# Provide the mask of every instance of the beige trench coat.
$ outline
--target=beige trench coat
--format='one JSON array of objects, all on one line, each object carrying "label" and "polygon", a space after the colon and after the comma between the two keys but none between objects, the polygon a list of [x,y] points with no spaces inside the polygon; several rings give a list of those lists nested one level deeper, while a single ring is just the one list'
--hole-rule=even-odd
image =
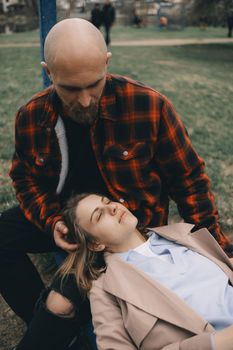
[{"label": "beige trench coat", "polygon": [[[213,327],[178,296],[168,289],[131,265],[123,261],[119,257],[109,254],[106,259],[108,268],[93,285],[90,294],[90,299],[94,325],[97,338],[97,345],[99,350],[133,350],[137,349],[146,350],[212,350],[210,333],[214,331]],[[214,239],[206,229],[201,229],[191,234],[192,224],[177,224],[154,228],[157,233],[166,238],[177,243],[188,247],[213,261],[225,272],[233,285],[233,264]]]}]

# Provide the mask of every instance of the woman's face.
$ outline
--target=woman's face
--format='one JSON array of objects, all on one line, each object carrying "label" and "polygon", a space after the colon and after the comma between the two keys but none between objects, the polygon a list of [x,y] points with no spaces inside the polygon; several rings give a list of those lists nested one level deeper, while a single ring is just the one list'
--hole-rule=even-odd
[{"label": "woman's face", "polygon": [[132,234],[136,230],[136,226],[138,221],[136,217],[126,208],[121,203],[110,201],[107,197],[103,197],[96,195],[90,195],[80,201],[76,209],[76,218],[79,225],[86,231],[90,233],[94,240],[102,244],[106,250],[114,252],[121,251]]}]

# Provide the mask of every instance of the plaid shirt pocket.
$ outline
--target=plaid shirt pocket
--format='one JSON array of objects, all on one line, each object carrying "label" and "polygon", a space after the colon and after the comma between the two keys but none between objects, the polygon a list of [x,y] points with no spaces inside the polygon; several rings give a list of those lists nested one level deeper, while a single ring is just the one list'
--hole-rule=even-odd
[{"label": "plaid shirt pocket", "polygon": [[151,161],[153,157],[153,151],[152,147],[150,143],[142,142],[136,142],[138,143],[122,145],[124,144],[112,144],[105,147],[104,152],[104,162],[107,174],[112,185],[119,191],[129,191],[130,188],[142,188],[145,184],[145,180],[147,180],[151,169]]},{"label": "plaid shirt pocket", "polygon": [[113,158],[122,160],[127,161],[127,160],[136,159],[140,157],[144,157],[147,155],[148,151],[148,144],[145,142],[136,142],[138,143],[122,145],[123,144],[113,144],[105,147],[104,152],[104,157],[109,158]]},{"label": "plaid shirt pocket", "polygon": [[54,184],[58,180],[60,169],[60,161],[56,158],[52,157],[51,154],[39,152],[31,156],[29,161],[31,164],[31,174],[36,177],[39,178],[45,178],[47,183],[48,180],[49,181]]}]

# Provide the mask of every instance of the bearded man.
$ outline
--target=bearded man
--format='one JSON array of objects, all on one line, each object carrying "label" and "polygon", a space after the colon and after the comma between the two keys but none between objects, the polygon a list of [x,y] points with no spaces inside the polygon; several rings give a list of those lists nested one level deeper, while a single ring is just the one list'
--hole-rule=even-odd
[{"label": "bearded man", "polygon": [[66,280],[61,283],[58,278],[53,282],[50,288],[44,291],[39,301],[36,316],[32,322],[34,305],[45,286],[27,254],[61,250],[68,252],[79,248],[65,240],[68,230],[61,218],[64,204],[71,194],[86,192],[100,193],[122,203],[136,215],[141,226],[161,226],[167,224],[168,216],[169,196],[175,200],[181,215],[185,221],[195,224],[195,228],[206,227],[229,254],[232,248],[228,239],[221,233],[209,179],[204,171],[204,163],[193,148],[184,126],[168,99],[153,89],[131,79],[107,73],[107,66],[111,55],[99,30],[87,21],[80,19],[66,19],[55,25],[48,34],[45,43],[45,62],[41,62],[52,83],[49,88],[37,94],[17,112],[15,127],[15,150],[10,173],[20,206],[4,211],[0,217],[0,270],[1,292],[6,301],[18,316],[22,318],[29,327],[23,340],[17,349],[51,349],[66,349],[81,326],[87,324],[91,318],[88,300],[84,300],[72,278]]}]

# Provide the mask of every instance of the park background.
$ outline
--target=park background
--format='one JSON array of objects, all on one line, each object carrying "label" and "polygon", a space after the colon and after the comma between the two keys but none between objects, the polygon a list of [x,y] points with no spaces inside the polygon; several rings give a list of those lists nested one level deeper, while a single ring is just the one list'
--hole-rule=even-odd
[{"label": "park background", "polygon": [[[207,0],[203,2],[206,6],[201,7],[201,1],[190,1],[171,2],[147,1],[124,1],[122,9],[118,1],[112,2],[117,9],[117,20],[112,29],[112,42],[109,48],[113,55],[109,68],[110,72],[125,75],[148,84],[165,95],[170,99],[186,126],[194,147],[205,160],[207,172],[210,176],[223,231],[233,237],[233,43],[233,39],[227,39],[227,28],[226,21],[233,2],[226,0]],[[15,197],[8,174],[14,146],[14,118],[16,110],[35,93],[43,88],[40,64],[40,57],[38,19],[35,8],[24,7],[7,14],[0,14],[0,26],[2,33],[0,37],[0,74],[1,78],[0,95],[0,211],[9,208],[16,203]],[[18,319],[4,302],[0,298],[0,350],[9,350],[20,338],[25,328],[22,322]],[[91,2],[86,1],[87,8],[83,8],[78,1],[63,1],[63,5],[58,8],[58,20],[67,17],[75,17],[90,18]],[[53,257],[47,254],[32,258],[42,271],[46,282],[52,274]],[[135,5],[143,19],[143,25],[139,28],[132,25],[132,12]],[[180,219],[174,204],[171,204],[170,221],[179,221]],[[169,24],[164,28],[159,27],[159,15],[167,15]],[[22,9],[32,13],[30,21],[26,21]],[[155,5],[166,4],[162,8],[147,5]]]}]

